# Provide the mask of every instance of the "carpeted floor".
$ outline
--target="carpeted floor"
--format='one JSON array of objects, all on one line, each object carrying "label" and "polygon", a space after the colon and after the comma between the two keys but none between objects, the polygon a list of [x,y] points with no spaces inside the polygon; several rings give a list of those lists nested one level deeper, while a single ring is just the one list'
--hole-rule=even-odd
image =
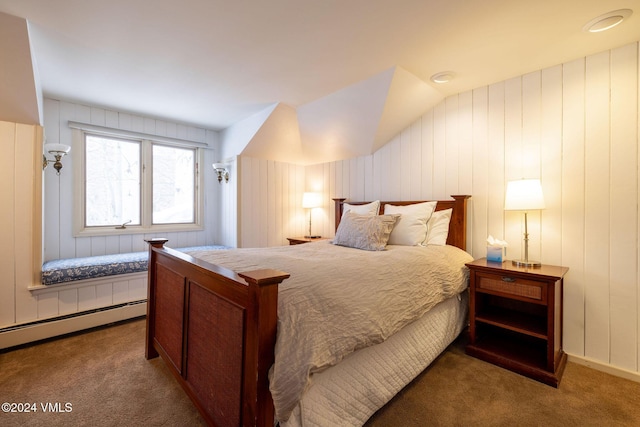
[{"label": "carpeted floor", "polygon": [[[579,427],[594,426],[640,426],[640,383],[620,378],[574,363],[568,363],[558,389],[554,388],[466,355],[463,350],[467,339],[463,335],[431,365],[368,422],[366,427],[377,427],[397,425],[410,426],[546,426]],[[394,424],[394,420],[402,420],[401,424]]]},{"label": "carpeted floor", "polygon": [[[149,361],[144,359],[144,320],[137,320],[5,352],[0,355],[0,401],[34,405],[38,412],[22,413],[0,413],[0,426],[198,426],[203,423],[195,408],[159,358]],[[605,374],[570,362],[558,390],[473,358],[464,354],[464,337],[461,337],[422,374],[370,420],[366,427],[402,426],[640,426],[640,384]]]},{"label": "carpeted floor", "polygon": [[[5,426],[192,426],[204,425],[196,409],[159,357],[149,361],[144,358],[145,320],[137,320],[16,350],[0,355],[0,393],[2,402],[35,403],[37,412],[23,413],[0,413],[0,425]],[[66,403],[72,404],[71,412],[43,412],[41,405],[51,403],[63,408]]]}]

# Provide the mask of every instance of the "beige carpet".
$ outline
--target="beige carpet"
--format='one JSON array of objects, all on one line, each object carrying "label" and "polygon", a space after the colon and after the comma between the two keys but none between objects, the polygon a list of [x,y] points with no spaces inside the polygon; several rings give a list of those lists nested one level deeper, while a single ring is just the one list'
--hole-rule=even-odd
[{"label": "beige carpet", "polygon": [[640,426],[640,383],[620,378],[574,363],[568,363],[558,389],[546,385],[474,358],[463,353],[467,337],[462,336],[430,366],[367,423],[367,427],[393,426],[395,420],[402,420],[404,426],[564,426]]},{"label": "beige carpet", "polygon": [[[0,393],[2,402],[36,403],[38,411],[34,413],[0,413],[0,426],[175,426],[204,425],[196,409],[165,366],[160,357],[149,361],[144,358],[145,320],[137,320],[16,350],[0,355]],[[46,413],[41,410],[40,403],[72,403],[72,412]]]},{"label": "beige carpet", "polygon": [[[0,426],[197,426],[203,424],[195,408],[159,358],[149,361],[144,359],[144,320],[137,320],[6,352],[0,355],[0,401],[36,404],[37,413],[0,413]],[[368,422],[367,427],[401,426],[640,426],[640,384],[608,375],[570,362],[558,390],[470,357],[464,354],[464,338],[455,343],[422,374]],[[42,411],[42,403],[59,412]]]}]

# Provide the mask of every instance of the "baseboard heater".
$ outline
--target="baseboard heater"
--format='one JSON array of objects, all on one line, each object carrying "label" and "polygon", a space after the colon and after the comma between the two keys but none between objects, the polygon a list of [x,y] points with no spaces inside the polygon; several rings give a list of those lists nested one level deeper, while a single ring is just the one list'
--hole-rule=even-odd
[{"label": "baseboard heater", "polygon": [[116,322],[146,315],[146,300],[141,300],[59,316],[6,327],[0,329],[0,350],[59,336]]}]

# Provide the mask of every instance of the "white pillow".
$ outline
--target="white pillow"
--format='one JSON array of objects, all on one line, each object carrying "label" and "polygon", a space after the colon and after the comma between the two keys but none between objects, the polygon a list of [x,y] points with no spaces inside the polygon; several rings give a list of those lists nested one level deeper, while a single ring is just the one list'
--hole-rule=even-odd
[{"label": "white pillow", "polygon": [[427,228],[428,226],[426,245],[445,245],[448,237],[449,225],[452,212],[452,208],[439,211],[433,213],[427,224]]},{"label": "white pillow", "polygon": [[395,245],[413,246],[425,244],[427,233],[427,223],[431,216],[436,206],[437,202],[426,202],[402,206],[398,206],[385,204],[384,214],[399,214],[401,215],[390,236],[388,244]]},{"label": "white pillow", "polygon": [[381,201],[377,200],[366,204],[358,205],[352,205],[347,203],[343,203],[343,213],[341,218],[344,218],[345,214],[350,211],[353,213],[360,215],[378,215],[379,212],[380,202]]}]

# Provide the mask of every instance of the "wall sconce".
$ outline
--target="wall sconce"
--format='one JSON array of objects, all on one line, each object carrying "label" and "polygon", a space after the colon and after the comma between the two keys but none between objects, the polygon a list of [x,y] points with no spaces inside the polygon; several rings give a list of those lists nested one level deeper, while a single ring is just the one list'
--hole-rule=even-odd
[{"label": "wall sconce", "polygon": [[213,163],[212,166],[215,171],[217,174],[217,178],[219,183],[221,183],[223,178],[227,184],[229,181],[229,173],[227,169],[226,170],[226,165],[221,163]]},{"label": "wall sconce", "polygon": [[60,171],[63,166],[61,162],[61,158],[69,152],[71,148],[70,146],[64,144],[54,143],[49,144],[45,144],[44,147],[46,151],[54,156],[55,160],[48,160],[43,153],[43,170],[47,167],[50,162],[54,162],[53,166],[56,170],[57,175],[60,175]]},{"label": "wall sconce", "polygon": [[513,260],[512,265],[527,268],[534,268],[541,267],[541,263],[537,261],[530,261],[528,258],[528,244],[527,211],[534,210],[540,210],[545,208],[545,204],[540,179],[522,179],[508,182],[505,199],[505,210],[524,211],[524,260]]},{"label": "wall sconce", "polygon": [[320,193],[308,192],[303,192],[302,207],[309,210],[309,230],[308,235],[304,236],[306,238],[319,238],[322,236],[316,235],[311,234],[311,217],[313,209],[322,206],[322,197]]}]

